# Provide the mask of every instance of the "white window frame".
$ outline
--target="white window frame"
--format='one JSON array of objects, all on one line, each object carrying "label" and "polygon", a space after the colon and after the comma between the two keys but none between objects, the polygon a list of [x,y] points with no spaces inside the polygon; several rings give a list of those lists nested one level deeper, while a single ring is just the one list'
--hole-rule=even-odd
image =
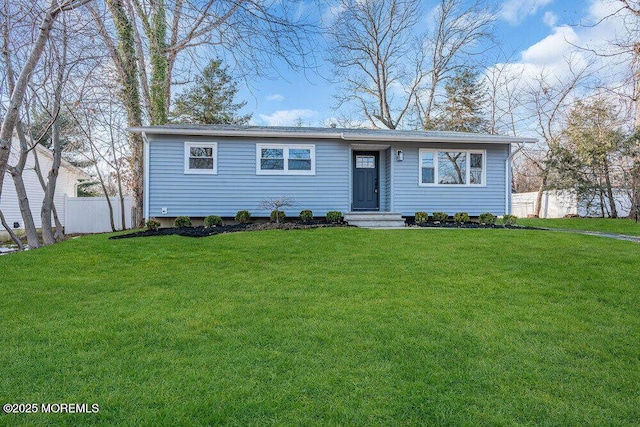
[{"label": "white window frame", "polygon": [[[487,157],[486,150],[474,150],[464,149],[449,148],[445,149],[419,149],[418,164],[418,183],[420,187],[486,187],[486,178],[487,170],[486,166],[487,162]],[[438,152],[452,152],[464,152],[466,155],[466,169],[465,184],[439,184],[439,170]],[[422,183],[422,161],[424,153],[432,153],[434,161],[434,183]],[[471,154],[482,154],[482,184],[471,184],[471,163],[470,158]]]},{"label": "white window frame", "polygon": [[[315,144],[282,144],[260,143],[256,143],[256,175],[316,175],[316,167]],[[289,149],[301,149],[310,150],[311,170],[289,170]],[[262,149],[283,149],[283,170],[261,169],[261,159]]]},{"label": "white window frame", "polygon": [[[217,173],[218,161],[217,142],[193,142],[186,141],[184,144],[184,174],[201,174],[216,175]],[[194,147],[212,148],[213,164],[213,169],[194,169],[190,168],[189,164],[190,154],[190,148]]]}]

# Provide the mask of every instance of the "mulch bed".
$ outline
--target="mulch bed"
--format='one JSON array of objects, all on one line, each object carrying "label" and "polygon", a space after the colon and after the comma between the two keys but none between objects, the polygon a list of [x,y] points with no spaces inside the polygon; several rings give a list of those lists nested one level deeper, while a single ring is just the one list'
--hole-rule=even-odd
[{"label": "mulch bed", "polygon": [[284,230],[303,229],[333,227],[347,227],[347,223],[306,222],[287,222],[278,224],[266,222],[267,223],[253,223],[226,225],[209,228],[201,227],[186,227],[160,228],[156,230],[144,230],[131,233],[112,236],[108,239],[118,239],[140,237],[148,237],[170,235],[177,235],[189,237],[205,237],[219,234],[244,231],[250,231],[280,229]]}]

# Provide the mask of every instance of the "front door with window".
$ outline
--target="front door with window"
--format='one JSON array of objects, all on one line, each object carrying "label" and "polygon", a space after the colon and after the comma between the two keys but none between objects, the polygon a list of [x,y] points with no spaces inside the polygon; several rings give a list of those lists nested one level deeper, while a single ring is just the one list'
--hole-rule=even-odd
[{"label": "front door with window", "polygon": [[357,210],[364,211],[375,211],[379,210],[379,152],[353,152],[353,199],[352,208],[355,212]]}]

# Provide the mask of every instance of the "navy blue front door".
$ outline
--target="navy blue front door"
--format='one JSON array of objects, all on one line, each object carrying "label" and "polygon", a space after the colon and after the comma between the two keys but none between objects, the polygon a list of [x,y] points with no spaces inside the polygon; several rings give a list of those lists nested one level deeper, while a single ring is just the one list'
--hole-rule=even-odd
[{"label": "navy blue front door", "polygon": [[353,199],[352,208],[354,211],[358,210],[375,211],[379,210],[379,152],[353,152]]}]

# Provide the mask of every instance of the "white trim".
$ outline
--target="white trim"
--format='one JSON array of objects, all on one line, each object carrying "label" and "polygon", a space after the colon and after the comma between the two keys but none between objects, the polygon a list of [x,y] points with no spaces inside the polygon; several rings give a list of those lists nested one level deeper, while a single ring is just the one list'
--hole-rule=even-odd
[{"label": "white trim", "polygon": [[[256,143],[256,175],[316,175],[316,165],[315,144],[289,144],[267,143]],[[263,170],[261,167],[261,159],[262,149],[279,149],[283,150],[283,170]],[[289,149],[301,149],[310,151],[310,170],[289,170]]]},{"label": "white trim", "polygon": [[149,221],[150,215],[149,209],[150,203],[150,196],[149,191],[150,185],[149,181],[150,173],[149,167],[150,163],[150,150],[149,141],[145,132],[142,133],[143,141],[144,155],[143,164],[143,171],[144,169],[143,177],[144,181],[143,188],[143,212],[142,214],[145,219],[145,224]]},{"label": "white trim", "polygon": [[358,151],[383,151],[391,147],[390,146],[389,144],[351,144],[353,150]]},{"label": "white trim", "polygon": [[[184,174],[198,174],[217,175],[218,160],[217,142],[204,142],[184,141]],[[192,147],[212,148],[212,155],[213,165],[212,169],[192,169],[189,167],[190,151],[191,146]]]},{"label": "white trim", "polygon": [[396,149],[395,146],[390,146],[390,164],[388,165],[389,169],[389,178],[390,182],[389,189],[390,195],[389,193],[390,207],[389,205],[390,212],[395,212],[395,181],[394,177],[395,169],[395,164],[397,160],[395,159],[393,154]]},{"label": "white trim", "polygon": [[512,172],[511,161],[516,154],[524,148],[524,144],[520,144],[515,151],[511,151],[511,145],[509,145],[508,150],[508,155],[505,161],[505,214],[510,214],[513,208],[511,198],[512,176],[511,177]]},{"label": "white trim", "polygon": [[[444,187],[448,188],[465,187],[470,187],[477,188],[486,187],[486,171],[487,157],[486,150],[479,150],[459,149],[453,148],[441,149],[432,149],[420,148],[418,155],[418,185],[421,187]],[[466,161],[465,184],[443,184],[439,183],[439,171],[438,152],[447,152],[449,151],[462,152],[466,153]],[[433,153],[434,169],[434,183],[422,183],[422,157],[423,153]],[[481,184],[471,184],[471,168],[470,155],[472,154],[482,154],[482,180]]]},{"label": "white trim", "polygon": [[193,127],[181,126],[176,127],[164,126],[145,126],[128,128],[128,132],[145,132],[156,135],[230,136],[239,137],[314,139],[341,139],[347,141],[358,141],[364,144],[370,141],[385,142],[428,142],[445,143],[449,142],[464,143],[502,144],[515,143],[537,143],[537,138],[516,137],[497,135],[488,135],[454,132],[421,132],[390,130],[369,131],[356,129],[338,129],[310,128],[303,130],[297,128],[275,127],[210,127],[193,125]]}]

